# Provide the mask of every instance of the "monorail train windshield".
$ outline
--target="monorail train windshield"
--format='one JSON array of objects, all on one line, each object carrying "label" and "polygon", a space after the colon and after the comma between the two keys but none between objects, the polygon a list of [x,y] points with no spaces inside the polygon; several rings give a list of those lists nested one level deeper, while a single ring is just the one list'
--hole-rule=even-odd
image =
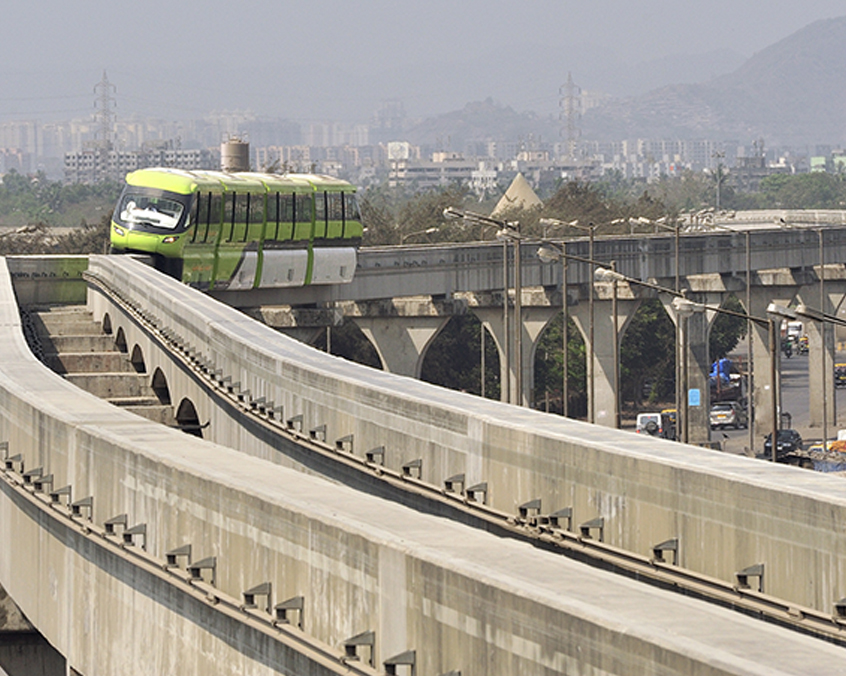
[{"label": "monorail train windshield", "polygon": [[155,233],[172,233],[185,231],[191,197],[168,192],[127,186],[116,207],[113,218],[115,223],[130,230],[140,230]]}]

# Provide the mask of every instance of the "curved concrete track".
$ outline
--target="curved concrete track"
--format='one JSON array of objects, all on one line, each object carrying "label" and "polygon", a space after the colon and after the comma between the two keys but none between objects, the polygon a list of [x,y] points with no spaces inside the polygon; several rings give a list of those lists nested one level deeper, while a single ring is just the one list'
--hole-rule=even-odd
[{"label": "curved concrete track", "polygon": [[[0,436],[9,446],[0,488],[0,580],[35,625],[81,674],[378,673],[386,663],[414,664],[414,674],[582,674],[846,674],[846,650],[745,615],[579,564],[567,558],[398,505],[144,420],[81,392],[34,360],[25,343],[5,261],[0,264],[0,319],[4,348],[0,356]],[[303,597],[303,629],[274,623],[262,606]],[[167,568],[167,554],[191,543],[193,564],[215,565],[195,571],[194,580],[177,554],[177,567]],[[242,608],[243,592],[267,581],[272,584],[271,598],[259,598],[256,609]],[[214,319],[220,331],[233,316],[231,328],[247,320],[220,310]],[[286,341],[273,349],[271,334],[251,327],[269,349],[286,350]],[[187,290],[175,289],[169,298],[177,314]],[[48,493],[72,485],[72,501]],[[53,476],[50,490],[36,484],[48,474]],[[443,393],[447,401],[466,401],[455,393]],[[106,522],[126,524],[110,534]],[[418,384],[430,396],[437,398],[437,389]],[[355,646],[374,638],[372,648]],[[346,663],[350,651],[361,659]]]}]

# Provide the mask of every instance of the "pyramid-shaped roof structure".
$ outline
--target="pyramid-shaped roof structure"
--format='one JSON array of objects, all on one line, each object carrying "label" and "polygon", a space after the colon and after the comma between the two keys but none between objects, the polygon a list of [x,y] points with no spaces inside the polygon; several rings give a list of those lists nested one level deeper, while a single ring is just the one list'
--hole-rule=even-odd
[{"label": "pyramid-shaped roof structure", "polygon": [[542,202],[536,194],[525,178],[522,173],[518,173],[507,190],[494,209],[491,216],[496,217],[512,209],[528,209],[537,206],[541,206]]}]

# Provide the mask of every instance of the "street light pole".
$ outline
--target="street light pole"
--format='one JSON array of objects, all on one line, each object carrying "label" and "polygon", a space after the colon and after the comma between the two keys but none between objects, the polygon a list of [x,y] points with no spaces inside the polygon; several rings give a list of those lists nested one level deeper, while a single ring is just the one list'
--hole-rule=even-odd
[{"label": "street light pole", "polygon": [[[753,413],[752,401],[754,389],[752,331],[752,322],[751,318],[747,317],[747,380],[746,384],[747,390],[747,424],[749,436],[748,440],[750,452],[754,449],[755,428],[754,411]],[[746,290],[746,310],[747,314],[751,314],[751,259],[750,232],[747,228],[745,232]]]},{"label": "street light pole", "polygon": [[510,345],[511,341],[509,327],[509,285],[508,244],[508,240],[503,240],[503,335],[505,368],[504,371],[504,401],[511,404],[511,389],[510,385],[511,359]]},{"label": "street light pole", "polygon": [[[522,320],[522,289],[521,242],[522,236],[519,222],[503,222],[503,226],[497,233],[497,238],[503,241],[504,247],[503,251],[504,265],[503,272],[505,281],[504,308],[505,338],[506,346],[509,342],[510,334],[508,330],[508,242],[514,242],[514,282],[515,294],[513,332],[515,372],[515,380],[516,402],[511,400],[510,381],[510,375],[507,369],[506,376],[508,391],[507,402],[524,406],[523,392]],[[506,363],[511,364],[510,354],[506,351]]]},{"label": "street light pole", "polygon": [[516,387],[517,404],[523,407],[523,363],[522,340],[522,277],[521,254],[521,239],[519,223],[517,223],[516,237],[513,238],[515,259],[514,266],[515,307],[514,330],[515,335]]},{"label": "street light pole", "polygon": [[770,316],[769,321],[770,372],[771,388],[772,422],[771,429],[771,459],[773,463],[777,462],[777,434],[780,426],[779,422],[778,395],[776,384],[777,372],[778,344],[776,332],[776,324],[774,319]]},{"label": "street light pole", "polygon": [[[682,399],[684,395],[682,388],[682,383],[686,383],[686,379],[683,380],[681,362],[681,332],[680,321],[677,317],[675,324],[675,373],[675,385],[674,389],[676,414],[676,421],[674,435],[679,437],[679,421]],[[680,233],[681,225],[677,223],[669,225],[659,220],[649,222],[653,225],[674,232],[674,289],[675,293],[680,293]]]},{"label": "street light pole", "polygon": [[[589,362],[589,395],[590,399],[589,406],[589,422],[595,423],[595,411],[596,407],[595,398],[595,333],[594,329],[595,321],[595,316],[594,289],[592,283],[589,288],[589,348],[588,352]],[[593,223],[589,223],[589,253],[588,258],[594,261],[594,237],[595,227]],[[591,280],[595,274],[597,268],[591,263]]]},{"label": "street light pole", "polygon": [[519,222],[508,222],[478,213],[448,207],[442,212],[446,219],[463,219],[472,223],[498,227],[497,238],[503,242],[503,337],[505,402],[512,403],[510,374],[511,368],[511,353],[510,346],[512,339],[509,323],[509,284],[508,245],[510,240],[515,243],[515,295],[514,342],[516,354],[515,383],[517,390],[517,404],[523,406],[522,387],[522,313],[521,255],[520,242],[522,237]]},{"label": "street light pole", "polygon": [[[827,451],[828,427],[828,408],[826,382],[826,371],[828,370],[827,357],[827,337],[826,324],[822,321],[820,325],[822,344],[822,401],[823,423],[823,449]],[[823,237],[823,229],[817,228],[819,252],[819,303],[820,311],[824,311],[826,306],[824,281],[825,275]],[[835,422],[836,420],[836,408],[835,410]]]},{"label": "street light pole", "polygon": [[562,413],[564,417],[569,417],[569,339],[568,333],[569,325],[568,294],[567,276],[568,274],[568,261],[566,253],[566,243],[562,242],[562,304],[563,308],[562,315],[563,319],[562,338],[562,365],[563,369],[562,384]]},{"label": "street light pole", "polygon": [[[674,298],[672,304],[677,316],[677,323],[681,336],[681,342],[680,349],[682,357],[681,371],[681,383],[686,394],[688,378],[688,357],[689,347],[688,324],[689,317],[698,309],[704,310],[704,306],[700,306],[688,300],[681,293]],[[677,409],[677,425],[680,421],[681,432],[680,439],[684,444],[689,442],[689,402],[688,397],[684,396],[681,402],[681,408]]]},{"label": "street light pole", "polygon": [[781,426],[781,408],[782,404],[781,383],[781,349],[780,332],[775,324],[777,319],[779,329],[783,319],[795,320],[798,313],[794,310],[779,305],[771,302],[767,308],[767,315],[771,323],[770,332],[771,366],[772,398],[774,409],[772,431],[772,461],[776,462],[777,438],[777,433]]},{"label": "street light pole", "polygon": [[480,393],[482,398],[486,398],[486,359],[485,355],[486,345],[486,339],[485,335],[486,331],[484,323],[481,323],[480,330]]},{"label": "street light pole", "polygon": [[[618,330],[618,281],[616,275],[612,280],[612,311],[613,333],[613,357],[615,368],[615,388],[616,392],[615,403],[615,428],[620,430],[621,424],[621,402],[622,396],[620,378],[620,354],[619,356],[620,344]],[[610,264],[612,272],[616,272],[616,261],[611,261]]]},{"label": "street light pole", "polygon": [[[629,279],[616,272],[616,261],[610,261],[611,271],[601,267],[606,264],[588,258],[567,254],[565,245],[546,241],[536,252],[542,262],[547,263],[559,260],[563,260],[564,288],[564,303],[566,309],[566,286],[567,260],[574,260],[588,265],[594,270],[591,285],[593,292],[593,281],[610,282],[612,287],[613,357],[614,364],[615,410],[615,427],[619,429],[621,422],[621,406],[620,363],[618,327],[619,321],[618,314],[618,281]],[[563,363],[565,369],[564,382],[564,393],[566,397],[567,383],[566,370],[568,366],[566,355],[567,341],[565,336],[564,341],[565,356]],[[564,317],[566,330],[567,314],[565,309]]]},{"label": "street light pole", "polygon": [[[589,316],[588,339],[586,347],[586,373],[589,403],[588,410],[588,422],[595,423],[595,417],[594,352],[595,330],[595,314],[594,291],[592,284],[589,291]],[[596,225],[592,222],[586,226],[578,224],[578,220],[567,222],[552,218],[543,218],[538,222],[543,226],[554,226],[571,227],[589,232],[589,252],[587,260],[594,261],[594,245]],[[591,280],[596,270],[595,265],[591,262]],[[566,319],[566,308],[565,311],[565,333],[567,328]],[[566,294],[564,303],[566,307]]]}]

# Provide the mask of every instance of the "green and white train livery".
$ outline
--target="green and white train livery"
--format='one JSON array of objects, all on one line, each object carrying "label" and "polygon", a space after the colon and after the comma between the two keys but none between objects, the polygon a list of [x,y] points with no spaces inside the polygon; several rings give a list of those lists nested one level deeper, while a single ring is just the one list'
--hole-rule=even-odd
[{"label": "green and white train livery", "polygon": [[110,239],[113,253],[135,252],[153,255],[159,268],[197,288],[242,290],[351,282],[363,229],[353,185],[334,177],[306,174],[227,173],[212,171],[187,171],[165,168],[137,170],[127,175],[126,183],[113,215]]}]

